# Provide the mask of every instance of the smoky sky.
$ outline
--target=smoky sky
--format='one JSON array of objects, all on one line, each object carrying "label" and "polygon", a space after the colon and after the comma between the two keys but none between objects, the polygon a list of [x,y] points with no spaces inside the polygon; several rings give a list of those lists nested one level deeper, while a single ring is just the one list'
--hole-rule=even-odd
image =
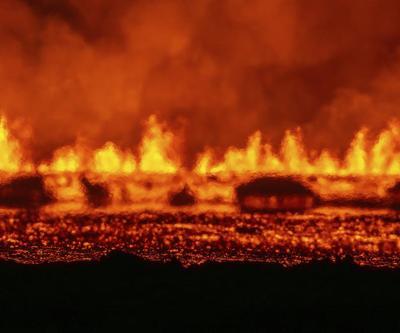
[{"label": "smoky sky", "polygon": [[189,159],[206,146],[222,149],[229,145],[244,145],[249,134],[260,128],[268,141],[278,144],[286,129],[302,127],[305,143],[317,149],[326,146],[339,151],[345,147],[357,129],[366,125],[374,131],[382,128],[390,120],[400,116],[400,2],[371,0],[302,1],[298,0],[113,0],[0,0],[0,108],[8,117],[14,133],[28,147],[35,159],[47,158],[57,147],[74,143],[77,137],[86,139],[90,145],[99,146],[109,139],[124,147],[134,147],[142,136],[143,124],[150,114],[156,114],[184,139],[184,154]]}]

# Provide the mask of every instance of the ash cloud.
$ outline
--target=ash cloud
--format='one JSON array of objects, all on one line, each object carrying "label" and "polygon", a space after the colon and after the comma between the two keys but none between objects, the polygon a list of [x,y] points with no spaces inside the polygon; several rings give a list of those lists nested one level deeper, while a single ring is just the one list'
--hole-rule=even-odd
[{"label": "ash cloud", "polygon": [[286,128],[303,127],[306,144],[316,148],[328,146],[338,151],[343,150],[357,128],[365,125],[378,130],[390,119],[400,116],[400,67],[399,54],[400,32],[400,5],[399,1],[339,0],[334,2],[282,0],[269,1],[221,0],[134,0],[85,0],[1,0],[0,8],[0,107],[15,125],[23,123],[31,126],[29,145],[35,159],[47,158],[59,146],[73,143],[78,136],[87,138],[92,145],[100,145],[107,140],[112,140],[123,146],[132,147],[140,140],[143,122],[154,112],[178,131],[183,130],[185,137],[185,153],[189,160],[205,146],[224,147],[231,144],[244,144],[247,136],[257,129],[261,129],[269,140],[278,144]]}]

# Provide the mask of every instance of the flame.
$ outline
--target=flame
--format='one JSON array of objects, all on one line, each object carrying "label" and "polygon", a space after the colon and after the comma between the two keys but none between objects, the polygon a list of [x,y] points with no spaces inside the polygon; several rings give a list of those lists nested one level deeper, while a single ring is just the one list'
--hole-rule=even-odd
[{"label": "flame", "polygon": [[272,147],[268,144],[262,144],[261,135],[258,131],[250,137],[246,148],[240,149],[233,147],[228,148],[222,161],[214,162],[212,149],[208,149],[200,155],[194,171],[200,175],[222,173],[240,174],[251,173],[276,173],[300,175],[309,175],[313,174],[324,175],[338,175],[342,176],[355,175],[359,176],[372,175],[400,175],[400,152],[399,148],[400,138],[400,126],[396,124],[391,124],[388,129],[383,130],[371,147],[368,147],[367,140],[368,131],[364,128],[357,132],[347,151],[343,160],[334,156],[328,149],[323,149],[317,157],[312,159],[303,144],[300,131],[287,131],[281,145],[280,154],[274,153]]},{"label": "flame", "polygon": [[43,163],[38,166],[38,171],[42,173],[65,173],[67,172],[74,173],[78,172],[82,170],[82,158],[77,147],[67,146],[68,147],[63,147],[56,151],[52,160],[50,163]]},{"label": "flame", "polygon": [[365,143],[366,135],[366,130],[363,129],[357,133],[353,141],[350,146],[350,148],[346,157],[346,163],[344,171],[349,174],[364,175],[367,171],[367,164],[368,154],[366,148],[366,141]]},{"label": "flame", "polygon": [[161,125],[154,116],[151,116],[147,123],[145,134],[139,149],[139,158],[136,158],[132,152],[125,152],[112,142],[108,142],[100,149],[90,152],[87,148],[80,145],[63,147],[56,151],[51,161],[47,163],[39,164],[38,171],[42,173],[63,173],[67,172],[71,173],[84,172],[84,171],[101,174],[130,174],[138,171],[145,173],[174,174],[179,170],[179,164],[171,159],[169,155],[173,150],[174,137],[172,133],[163,129]]},{"label": "flame", "polygon": [[105,173],[122,174],[126,174],[133,173],[136,169],[136,161],[134,156],[130,152],[126,153],[122,152],[115,144],[111,142],[107,142],[100,150],[95,151],[92,163],[92,167],[91,170],[96,173]]},{"label": "flame", "polygon": [[[393,122],[372,140],[367,129],[362,129],[356,133],[345,154],[342,159],[334,155],[327,149],[323,149],[319,154],[311,153],[303,144],[300,129],[286,132],[279,150],[275,151],[269,143],[263,141],[261,132],[257,131],[249,137],[247,144],[244,148],[229,147],[223,155],[222,159],[218,160],[211,148],[207,148],[199,157],[191,173],[198,175],[241,175],[259,173],[290,174],[299,175],[336,175],[343,176],[354,175],[359,176],[376,175],[400,175],[400,123]],[[176,139],[172,132],[166,129],[164,125],[160,124],[155,116],[151,116],[147,121],[144,135],[139,147],[137,156],[130,151],[124,151],[112,142],[106,142],[102,148],[91,150],[81,144],[61,148],[55,152],[51,161],[41,163],[35,168],[24,159],[20,145],[17,140],[11,137],[4,117],[0,117],[0,144],[2,152],[0,159],[0,171],[7,173],[36,170],[41,173],[70,173],[89,172],[95,174],[131,174],[135,173],[152,174],[176,174],[182,170],[179,160],[173,157],[178,156],[178,152],[174,150]]]},{"label": "flame", "polygon": [[12,138],[10,134],[8,129],[6,120],[4,117],[0,117],[0,152],[1,150],[0,159],[0,171],[11,173],[24,172],[28,172],[32,170],[32,167],[30,163],[23,163],[23,155],[21,150],[20,145],[16,139]]},{"label": "flame", "polygon": [[151,116],[147,123],[147,129],[140,148],[140,157],[139,170],[146,173],[163,173],[172,174],[177,172],[179,167],[178,163],[171,160],[168,156],[172,150],[172,146],[174,139],[174,137],[172,133],[168,131],[164,131],[161,125],[157,121],[156,116]]}]

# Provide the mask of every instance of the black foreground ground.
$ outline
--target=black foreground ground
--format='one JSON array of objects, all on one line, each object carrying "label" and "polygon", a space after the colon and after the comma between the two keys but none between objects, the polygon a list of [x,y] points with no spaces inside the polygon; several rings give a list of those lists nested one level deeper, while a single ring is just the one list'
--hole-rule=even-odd
[{"label": "black foreground ground", "polygon": [[286,268],[279,265],[269,264],[221,263],[184,268],[178,263],[151,263],[127,254],[113,252],[99,262],[42,265],[36,266],[4,262],[0,264],[1,332],[10,332],[16,330],[50,332],[95,332],[99,331],[118,332],[174,332],[178,331],[191,332],[362,332],[398,332],[400,328],[400,317],[397,312],[400,296],[400,270],[361,268],[346,260],[336,264],[321,262]]}]

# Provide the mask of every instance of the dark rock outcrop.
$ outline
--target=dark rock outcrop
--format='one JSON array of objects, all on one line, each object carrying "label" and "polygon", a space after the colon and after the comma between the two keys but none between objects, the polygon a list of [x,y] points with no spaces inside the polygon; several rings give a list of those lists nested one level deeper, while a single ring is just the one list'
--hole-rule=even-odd
[{"label": "dark rock outcrop", "polygon": [[111,194],[106,184],[101,183],[97,183],[90,180],[85,176],[82,176],[80,179],[82,185],[87,199],[88,204],[93,207],[101,207],[109,205],[111,202]]},{"label": "dark rock outcrop", "polygon": [[196,203],[196,199],[194,195],[188,186],[185,186],[183,189],[177,192],[171,193],[169,197],[169,204],[172,206],[191,206],[195,204]]},{"label": "dark rock outcrop", "polygon": [[301,182],[289,177],[273,177],[266,176],[254,179],[246,183],[240,185],[235,189],[237,201],[242,211],[247,212],[266,212],[289,211],[303,211],[316,205],[318,198],[316,194]]},{"label": "dark rock outcrop", "polygon": [[15,208],[37,208],[53,202],[54,200],[53,196],[46,189],[43,177],[39,175],[34,175],[30,176],[21,176],[10,180],[4,183],[0,184],[0,206]]},{"label": "dark rock outcrop", "polygon": [[387,195],[390,205],[393,209],[400,210],[400,182],[399,180],[396,184],[387,190]]}]

